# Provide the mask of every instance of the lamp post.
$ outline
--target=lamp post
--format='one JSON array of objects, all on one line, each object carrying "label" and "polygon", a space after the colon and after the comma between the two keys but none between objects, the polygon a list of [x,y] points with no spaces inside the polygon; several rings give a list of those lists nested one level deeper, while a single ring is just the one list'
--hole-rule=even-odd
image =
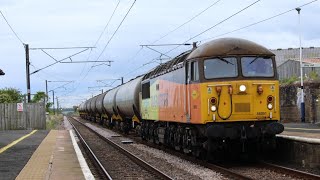
[{"label": "lamp post", "polygon": [[305,121],[305,110],[304,93],[303,78],[303,74],[302,59],[302,55],[301,38],[301,31],[300,18],[300,14],[301,8],[296,8],[297,12],[298,12],[299,22],[298,24],[299,28],[299,42],[300,50],[299,54],[300,64],[300,72],[301,88],[301,122],[304,123]]},{"label": "lamp post", "polygon": [[50,90],[49,92],[52,92],[53,99],[52,97],[53,109],[55,115],[55,111],[54,98],[54,90]]},{"label": "lamp post", "polygon": [[48,81],[46,80],[45,79],[46,92],[47,98],[46,98],[48,102],[49,98],[48,100],[49,97],[48,92],[48,84],[47,86]]}]

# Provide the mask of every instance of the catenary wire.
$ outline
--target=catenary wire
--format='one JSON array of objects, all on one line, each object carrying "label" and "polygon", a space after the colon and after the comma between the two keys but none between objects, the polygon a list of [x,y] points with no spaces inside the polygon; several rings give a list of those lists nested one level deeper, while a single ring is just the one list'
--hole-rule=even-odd
[{"label": "catenary wire", "polygon": [[23,41],[21,39],[14,30],[5,17],[2,12],[1,10],[0,12],[3,18],[6,22],[9,27],[16,37],[22,44],[23,45],[24,45]]},{"label": "catenary wire", "polygon": [[[99,60],[99,59],[106,49],[109,44],[113,38],[114,36],[117,32],[124,21],[128,15],[132,8],[136,2],[136,0],[134,0],[134,1],[124,17],[120,23],[117,28],[112,35],[105,46],[104,47],[102,51],[96,60],[96,61]],[[91,71],[92,67],[90,68],[89,69],[85,75],[82,79],[82,80],[86,78],[90,71]]]},{"label": "catenary wire", "polygon": [[209,9],[215,5],[220,1],[222,0],[218,0],[216,1],[200,12],[187,21],[182,24],[174,29],[168,32],[164,35],[162,36],[158,39],[152,42],[151,44],[153,44],[168,36],[170,34],[174,32],[190,22],[199,16],[203,13],[207,11]]},{"label": "catenary wire", "polygon": [[99,59],[104,52],[111,41],[116,33],[117,33],[122,24],[128,15],[132,8],[136,2],[136,0],[134,0],[134,1],[124,17],[114,32],[110,38],[107,43],[104,47],[102,51],[98,57],[97,60]]},{"label": "catenary wire", "polygon": [[94,45],[95,47],[99,41],[107,28],[113,17],[120,3],[120,0],[118,0],[118,2],[112,14],[104,28],[102,32],[101,32],[99,37],[96,41]]},{"label": "catenary wire", "polygon": [[[120,0],[118,0],[118,2],[114,10],[113,11],[113,12],[108,21],[103,30],[100,34],[98,38],[94,44],[94,46],[96,46],[100,40],[102,36],[107,28],[113,17],[120,3]],[[86,66],[86,65],[85,63],[81,71],[80,76],[82,75]],[[91,55],[92,51],[91,49],[89,53],[89,54],[86,60],[87,61],[88,61]]]},{"label": "catenary wire", "polygon": [[[228,20],[242,12],[246,10],[247,9],[260,1],[262,0],[258,0],[254,2],[244,8],[243,8],[235,13],[219,22],[203,31],[192,37],[180,44],[183,44],[197,37],[214,28]],[[171,52],[181,46],[182,45],[179,45],[175,47],[164,53],[165,54],[167,54]]]},{"label": "catenary wire", "polygon": [[[200,41],[204,41],[215,38],[229,34],[230,34],[237,31],[248,28],[249,27],[256,25],[261,23],[272,19],[283,15],[296,10],[296,8],[295,8],[285,11],[273,16],[267,18],[250,24],[239,28],[225,33],[220,34],[216,36],[208,38],[202,40]],[[311,1],[302,5],[301,5],[297,7],[301,7],[300,8],[308,5],[317,1],[319,0],[314,0],[312,1]]]}]

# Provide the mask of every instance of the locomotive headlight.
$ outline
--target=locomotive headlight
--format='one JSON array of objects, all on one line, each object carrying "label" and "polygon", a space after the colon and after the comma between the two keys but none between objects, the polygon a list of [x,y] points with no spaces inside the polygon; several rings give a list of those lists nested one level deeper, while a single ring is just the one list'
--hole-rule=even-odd
[{"label": "locomotive headlight", "polygon": [[273,107],[273,106],[270,102],[267,106],[267,107],[270,111]]},{"label": "locomotive headlight", "polygon": [[244,85],[240,85],[239,89],[241,93],[242,92],[245,92],[246,90],[246,86]]},{"label": "locomotive headlight", "polygon": [[216,106],[214,105],[212,106],[211,107],[211,111],[214,112],[217,110]]}]

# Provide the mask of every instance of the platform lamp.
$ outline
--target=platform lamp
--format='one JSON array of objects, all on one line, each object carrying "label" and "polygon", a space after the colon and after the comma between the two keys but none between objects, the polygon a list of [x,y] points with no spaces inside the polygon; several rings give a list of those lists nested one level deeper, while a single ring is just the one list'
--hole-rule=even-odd
[{"label": "platform lamp", "polygon": [[299,32],[299,47],[300,51],[299,52],[300,68],[300,72],[301,88],[301,122],[304,123],[305,121],[305,110],[304,93],[303,79],[303,75],[302,58],[302,54],[301,39],[301,35],[300,14],[301,8],[296,8],[296,9],[298,13],[298,17],[299,21],[298,20]]},{"label": "platform lamp", "polygon": [[52,96],[53,96],[52,100],[53,106],[54,116],[56,114],[55,110],[54,97],[54,90],[50,90],[49,92],[52,92]]},{"label": "platform lamp", "polygon": [[6,75],[5,74],[1,68],[0,70],[0,76],[2,75]]}]

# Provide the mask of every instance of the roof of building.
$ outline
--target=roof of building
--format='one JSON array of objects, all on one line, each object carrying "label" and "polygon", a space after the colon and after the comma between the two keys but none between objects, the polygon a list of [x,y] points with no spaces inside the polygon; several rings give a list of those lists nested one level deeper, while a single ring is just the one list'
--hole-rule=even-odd
[{"label": "roof of building", "polygon": [[[273,49],[269,50],[272,51],[276,56],[276,60],[277,66],[278,66],[284,63],[288,60],[291,59],[291,60],[298,59],[299,59],[300,53],[300,52],[299,48],[289,48],[287,49]],[[316,59],[320,57],[320,47],[303,47],[302,50],[302,58],[305,59],[312,59],[316,58]]]},{"label": "roof of building", "polygon": [[[303,64],[304,63],[317,64],[319,64],[320,62],[320,58],[305,58],[307,59],[302,59]],[[295,61],[300,61],[300,59],[295,58],[293,59],[288,59],[287,62],[288,60]]]},{"label": "roof of building", "polygon": [[[320,58],[308,58],[306,59],[302,59],[303,64],[320,64]],[[297,63],[301,63],[300,62],[299,58],[291,58],[293,59],[289,59],[283,62],[282,64],[278,65],[278,67],[283,66],[284,66],[288,63],[286,62],[292,62],[292,61]]]}]

